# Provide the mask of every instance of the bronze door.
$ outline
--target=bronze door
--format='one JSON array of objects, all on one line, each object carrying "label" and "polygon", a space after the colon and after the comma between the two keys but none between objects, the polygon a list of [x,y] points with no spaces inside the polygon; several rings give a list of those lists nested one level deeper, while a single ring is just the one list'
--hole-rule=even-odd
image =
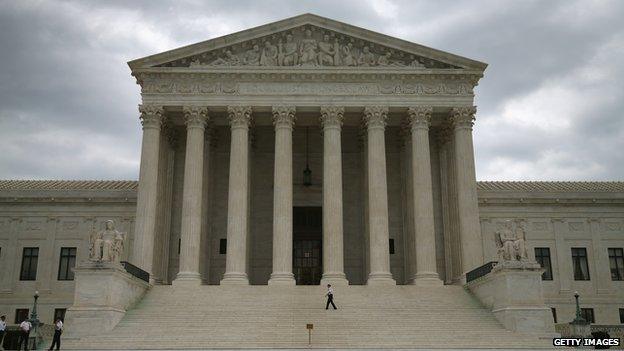
[{"label": "bronze door", "polygon": [[293,212],[293,271],[297,285],[319,285],[322,274],[322,211],[321,207],[294,207]]}]

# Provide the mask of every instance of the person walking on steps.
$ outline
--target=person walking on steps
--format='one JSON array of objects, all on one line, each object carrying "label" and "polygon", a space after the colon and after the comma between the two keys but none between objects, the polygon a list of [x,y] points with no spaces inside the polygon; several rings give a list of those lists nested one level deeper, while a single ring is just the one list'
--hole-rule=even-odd
[{"label": "person walking on steps", "polygon": [[63,329],[63,323],[61,319],[62,318],[57,318],[55,322],[55,328],[52,345],[50,346],[49,350],[51,351],[56,345],[56,350],[60,349],[61,340],[61,336]]},{"label": "person walking on steps", "polygon": [[338,309],[337,308],[333,301],[333,290],[330,283],[327,286],[327,291],[326,295],[327,297],[326,310],[328,309],[330,304],[332,305],[334,309]]}]

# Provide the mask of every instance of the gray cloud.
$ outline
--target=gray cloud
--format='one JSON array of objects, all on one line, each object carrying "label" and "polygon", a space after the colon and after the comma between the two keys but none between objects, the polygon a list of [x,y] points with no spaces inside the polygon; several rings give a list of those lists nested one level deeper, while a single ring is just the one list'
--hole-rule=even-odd
[{"label": "gray cloud", "polygon": [[138,176],[140,129],[136,107],[139,102],[139,91],[126,65],[126,61],[306,12],[310,12],[489,63],[485,76],[477,90],[478,119],[475,128],[475,146],[478,178],[484,180],[597,180],[622,179],[624,170],[624,126],[621,115],[624,106],[624,23],[624,3],[619,1],[393,1],[389,0],[345,1],[121,1],[5,1],[0,3],[0,165],[0,178],[115,179],[134,179]]}]

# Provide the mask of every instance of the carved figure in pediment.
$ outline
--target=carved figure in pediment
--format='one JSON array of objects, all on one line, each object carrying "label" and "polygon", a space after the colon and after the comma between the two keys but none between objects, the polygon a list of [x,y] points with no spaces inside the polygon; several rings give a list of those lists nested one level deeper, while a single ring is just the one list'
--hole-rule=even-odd
[{"label": "carved figure in pediment", "polygon": [[353,45],[350,41],[348,44],[343,46],[341,50],[342,50],[342,63],[346,66],[355,66],[357,65],[357,61],[355,57],[355,53],[354,50]]},{"label": "carved figure in pediment", "polygon": [[421,69],[425,68],[425,65],[423,63],[422,64],[418,58],[412,56],[413,60],[410,63],[410,67],[415,68]]},{"label": "carved figure in pediment", "polygon": [[512,221],[508,220],[503,225],[503,227],[495,233],[495,239],[498,249],[499,257],[501,261],[526,261],[528,258],[525,243],[526,240],[524,227],[520,224],[514,229]]},{"label": "carved figure in pediment", "polygon": [[318,45],[317,41],[313,38],[311,30],[307,29],[305,32],[305,36],[300,42],[300,65],[305,66],[314,66],[318,65],[317,55]]},{"label": "carved figure in pediment", "polygon": [[377,65],[382,66],[400,67],[404,67],[406,65],[401,62],[396,60],[392,60],[392,53],[388,51],[383,55],[382,55],[378,58]]},{"label": "carved figure in pediment", "polygon": [[293,35],[289,33],[286,36],[286,41],[283,45],[282,43],[278,44],[278,64],[281,66],[293,66],[298,64],[298,47],[297,43],[293,41]]},{"label": "carved figure in pediment", "polygon": [[220,57],[211,62],[210,65],[217,66],[233,66],[240,65],[240,59],[229,50],[225,50],[225,57],[223,58]]},{"label": "carved figure in pediment", "polygon": [[319,64],[321,65],[334,66],[334,57],[336,53],[334,46],[330,41],[329,35],[325,34],[323,37],[323,41],[321,41],[318,45],[319,50],[318,59]]},{"label": "carved figure in pediment", "polygon": [[277,66],[278,62],[278,50],[277,46],[273,45],[269,41],[265,41],[264,46],[260,59],[260,65],[265,66]]},{"label": "carved figure in pediment", "polygon": [[375,66],[377,63],[377,59],[375,54],[371,52],[368,46],[364,46],[362,50],[362,52],[358,60],[358,65],[361,66]]},{"label": "carved figure in pediment", "polygon": [[340,44],[337,38],[336,39],[335,37],[333,46],[334,56],[334,66],[340,66],[342,65],[340,48],[341,48]]},{"label": "carved figure in pediment", "polygon": [[119,260],[123,251],[125,235],[115,229],[114,221],[108,219],[105,223],[105,228],[97,233],[93,233],[90,238],[90,252],[89,259],[92,261],[107,262],[119,262]]},{"label": "carved figure in pediment", "polygon": [[202,66],[202,64],[199,59],[196,58],[194,59],[190,62],[189,67],[195,67]]},{"label": "carved figure in pediment", "polygon": [[391,53],[390,52],[386,52],[384,55],[380,55],[378,59],[377,64],[380,66],[389,66],[390,64]]},{"label": "carved figure in pediment", "polygon": [[260,49],[258,44],[254,44],[252,48],[252,49],[249,50],[245,52],[243,59],[243,64],[246,65],[256,66],[260,64],[260,55],[261,57]]}]

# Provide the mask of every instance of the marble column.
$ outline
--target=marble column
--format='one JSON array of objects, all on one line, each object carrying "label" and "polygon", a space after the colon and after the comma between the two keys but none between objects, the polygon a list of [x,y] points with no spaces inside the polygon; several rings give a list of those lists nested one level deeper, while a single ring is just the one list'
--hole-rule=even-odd
[{"label": "marble column", "polygon": [[158,191],[157,198],[157,218],[154,249],[154,258],[152,274],[154,279],[154,284],[167,284],[168,280],[168,258],[171,213],[172,182],[173,178],[172,150],[170,144],[170,137],[173,133],[173,129],[165,124],[162,131],[160,144],[159,157]]},{"label": "marble column", "polygon": [[409,107],[408,112],[408,117],[411,133],[411,158],[412,192],[409,198],[413,201],[414,223],[414,241],[416,257],[415,264],[411,271],[416,273],[409,280],[409,284],[428,285],[443,285],[437,273],[436,260],[436,253],[433,206],[430,153],[429,144],[429,129],[433,107],[425,106],[419,107]]},{"label": "marble column", "polygon": [[295,285],[296,281],[292,272],[293,228],[293,188],[292,165],[292,136],[296,110],[294,106],[273,106],[272,110],[275,129],[274,191],[273,208],[273,268],[268,285],[275,285],[280,284],[287,285]]},{"label": "marble column", "polygon": [[191,282],[195,284],[201,284],[200,263],[202,209],[204,154],[204,134],[208,118],[206,107],[194,106],[184,106],[183,110],[187,132],[184,175],[182,209],[181,238],[180,249],[179,270],[174,283],[185,282]]},{"label": "marble column", "polygon": [[228,106],[227,112],[231,127],[230,165],[229,172],[228,199],[227,236],[226,270],[220,284],[224,285],[231,284],[248,285],[249,281],[247,273],[247,252],[249,209],[249,181],[248,177],[249,161],[249,130],[252,109],[248,106]]},{"label": "marble column", "polygon": [[171,235],[172,206],[173,196],[173,189],[175,158],[175,154],[177,146],[177,137],[173,130],[170,129],[165,132],[166,142],[163,144],[166,145],[165,164],[165,168],[162,193],[163,193],[162,235],[163,233],[160,257],[160,267],[163,284],[170,283],[172,279],[170,275],[170,257]]},{"label": "marble column", "polygon": [[447,166],[449,157],[447,150],[450,137],[450,131],[446,128],[442,128],[437,134],[438,149],[439,151],[438,155],[440,162],[440,185],[442,212],[443,232],[445,263],[445,284],[452,284],[452,267],[455,261],[452,257],[452,235],[450,211],[450,186],[449,188],[450,171]]},{"label": "marble column", "polygon": [[137,207],[133,246],[132,263],[151,274],[153,262],[157,211],[157,194],[159,159],[159,151],[161,130],[164,114],[163,106],[155,105],[140,105],[139,108],[141,121],[143,129],[139,182],[137,197]]},{"label": "marble column", "polygon": [[342,173],[341,128],[343,120],[344,108],[333,106],[322,106],[320,119],[323,130],[323,245],[323,274],[320,285],[330,284],[335,285],[349,285],[344,272],[343,231],[343,198]]},{"label": "marble column", "polygon": [[472,128],[475,118],[476,106],[453,108],[451,112],[451,120],[454,130],[455,163],[456,189],[459,218],[458,218],[461,247],[462,275],[483,264],[483,252],[480,229],[475,170],[474,153],[472,135]]},{"label": "marble column", "polygon": [[388,111],[388,106],[369,106],[364,109],[364,119],[367,130],[367,144],[368,202],[369,241],[370,245],[369,254],[370,269],[367,282],[368,285],[381,284],[396,284],[390,271],[389,242],[389,233],[386,164],[385,145],[385,129]]}]

